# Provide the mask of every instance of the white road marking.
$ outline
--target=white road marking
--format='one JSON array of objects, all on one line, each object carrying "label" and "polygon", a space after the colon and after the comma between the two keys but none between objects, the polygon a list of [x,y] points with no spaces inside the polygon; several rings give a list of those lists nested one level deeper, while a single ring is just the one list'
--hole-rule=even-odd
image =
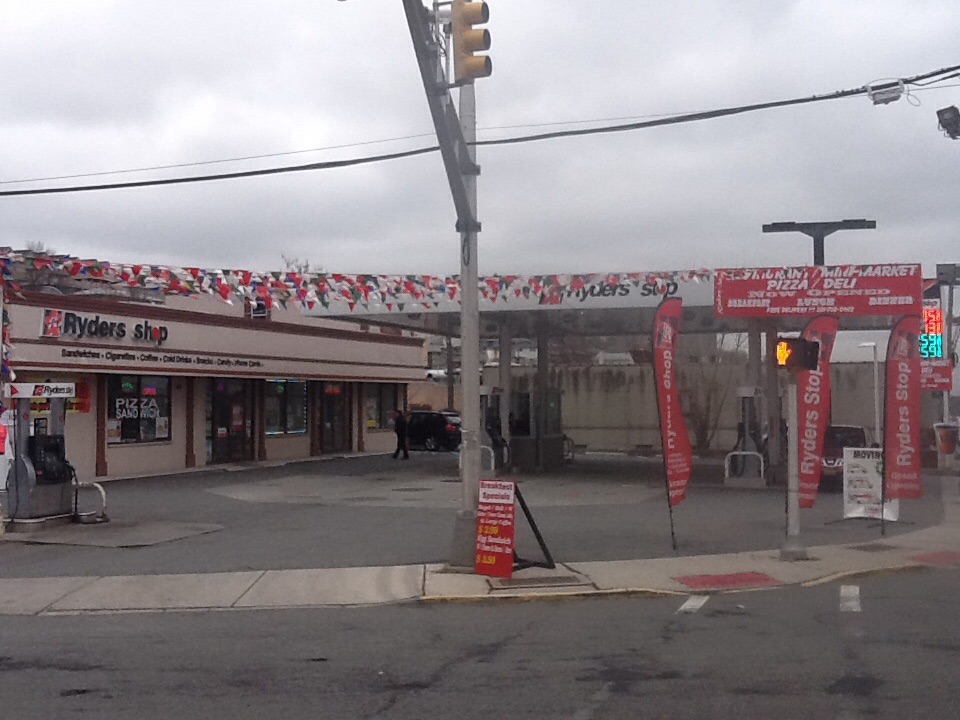
[{"label": "white road marking", "polygon": [[853,585],[842,585],[840,588],[840,612],[861,612],[861,607],[859,586]]},{"label": "white road marking", "polygon": [[690,614],[694,613],[702,607],[708,600],[710,596],[708,595],[691,595],[676,612],[677,614],[682,613]]}]

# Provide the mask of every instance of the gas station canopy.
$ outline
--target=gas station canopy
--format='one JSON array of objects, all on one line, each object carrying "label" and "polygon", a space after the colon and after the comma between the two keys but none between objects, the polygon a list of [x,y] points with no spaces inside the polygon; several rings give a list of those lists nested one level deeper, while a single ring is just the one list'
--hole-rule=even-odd
[{"label": "gas station canopy", "polygon": [[[843,331],[889,329],[892,316],[919,313],[922,291],[920,264],[876,264],[756,269],[730,269],[588,274],[498,275],[479,278],[481,335],[496,338],[501,320],[509,318],[514,336],[532,336],[543,322],[555,333],[590,336],[635,335],[649,332],[657,306],[666,297],[682,298],[684,333],[745,333],[751,320],[761,319],[781,332],[799,331],[816,314],[837,314]],[[304,299],[301,310],[307,316],[349,318],[429,333],[456,336],[459,332],[461,291],[458,277],[328,274],[317,284],[317,291]]]}]

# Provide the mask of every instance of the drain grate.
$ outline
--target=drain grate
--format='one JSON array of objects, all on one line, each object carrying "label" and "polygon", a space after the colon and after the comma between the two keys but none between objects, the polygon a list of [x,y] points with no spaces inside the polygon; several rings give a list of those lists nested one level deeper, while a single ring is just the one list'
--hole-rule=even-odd
[{"label": "drain grate", "polygon": [[392,492],[425,492],[430,490],[430,488],[424,487],[403,487],[392,489]]},{"label": "drain grate", "polygon": [[557,587],[588,584],[584,580],[576,576],[570,575],[561,575],[557,576],[546,576],[522,578],[490,579],[490,584],[493,589],[506,589],[525,588],[548,587]]},{"label": "drain grate", "polygon": [[885,544],[878,542],[873,542],[857,545],[853,545],[847,546],[851,549],[867,552],[883,552],[897,549],[896,546]]}]

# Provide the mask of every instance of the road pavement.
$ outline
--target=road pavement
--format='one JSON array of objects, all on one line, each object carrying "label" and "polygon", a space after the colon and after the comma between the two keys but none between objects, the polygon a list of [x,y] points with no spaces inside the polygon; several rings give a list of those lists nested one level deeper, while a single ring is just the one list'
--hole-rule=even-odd
[{"label": "road pavement", "polygon": [[[956,477],[927,476],[923,500],[902,503],[902,522],[888,524],[885,538],[873,522],[842,520],[839,494],[824,494],[802,517],[802,536],[811,548],[811,561],[790,563],[778,560],[784,525],[782,488],[743,490],[723,488],[717,465],[698,465],[688,497],[674,512],[678,549],[672,550],[660,464],[636,458],[587,455],[554,475],[517,478],[558,566],[552,570],[536,568],[521,571],[507,584],[445,568],[459,494],[455,455],[416,453],[410,462],[394,461],[387,456],[368,456],[266,467],[254,466],[107,483],[110,523],[94,526],[68,526],[31,534],[6,535],[0,545],[0,613],[39,615],[84,612],[303,607],[590,594],[678,594],[813,583],[840,576],[892,568],[960,565],[960,494]],[[538,549],[527,529],[521,528],[518,550],[526,557],[536,557]]]},{"label": "road pavement", "polygon": [[929,567],[906,572],[763,592],[641,599],[618,597],[539,603],[410,604],[259,611],[92,614],[0,618],[0,700],[5,716],[28,719],[80,716],[145,719],[180,717],[258,719],[262,717],[417,720],[424,718],[598,720],[602,718],[740,719],[745,718],[872,720],[957,717],[956,666],[960,643],[955,604],[958,572]]}]

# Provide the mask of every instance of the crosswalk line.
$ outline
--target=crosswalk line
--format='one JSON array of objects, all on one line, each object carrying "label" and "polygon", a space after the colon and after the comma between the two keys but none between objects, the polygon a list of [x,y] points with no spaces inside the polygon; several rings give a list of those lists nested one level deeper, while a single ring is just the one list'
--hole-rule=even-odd
[{"label": "crosswalk line", "polygon": [[676,612],[677,613],[691,614],[697,612],[708,600],[710,596],[708,595],[691,595]]},{"label": "crosswalk line", "polygon": [[842,585],[840,588],[840,612],[861,612],[861,607],[859,586],[853,585]]}]

